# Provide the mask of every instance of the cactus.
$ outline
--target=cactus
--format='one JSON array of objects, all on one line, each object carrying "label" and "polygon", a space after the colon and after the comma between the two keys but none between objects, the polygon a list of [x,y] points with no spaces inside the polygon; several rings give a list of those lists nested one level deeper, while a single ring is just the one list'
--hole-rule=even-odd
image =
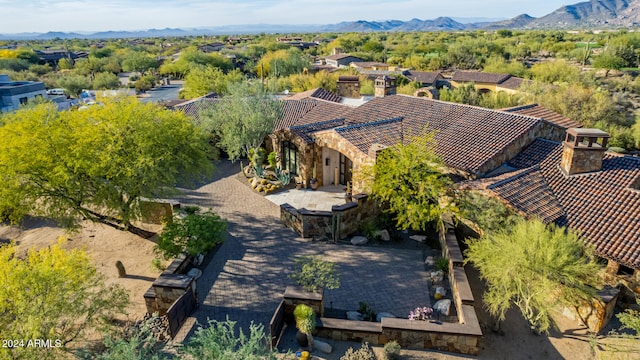
[{"label": "cactus", "polygon": [[286,170],[282,170],[281,168],[277,167],[275,171],[277,179],[281,182],[283,186],[285,186],[289,184],[291,180],[291,176],[289,172]]}]

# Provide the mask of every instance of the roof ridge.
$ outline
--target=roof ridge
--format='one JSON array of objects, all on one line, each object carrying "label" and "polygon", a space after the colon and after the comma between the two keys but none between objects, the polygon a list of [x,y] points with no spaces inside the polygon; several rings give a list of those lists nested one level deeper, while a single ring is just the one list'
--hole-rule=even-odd
[{"label": "roof ridge", "polygon": [[294,125],[289,127],[290,130],[296,130],[314,126],[323,125],[329,124],[335,122],[344,121],[347,119],[343,117],[341,118],[337,118],[329,120],[325,120],[323,121],[310,123],[299,125]]},{"label": "roof ridge", "polygon": [[356,129],[368,126],[384,125],[396,122],[402,122],[404,118],[403,116],[399,116],[393,118],[378,120],[350,125],[345,126],[336,128],[335,131],[339,132]]},{"label": "roof ridge", "polygon": [[500,109],[497,110],[509,112],[514,111],[526,109],[535,107],[536,106],[540,106],[539,104],[535,103],[529,103],[531,104],[520,105],[506,108]]}]

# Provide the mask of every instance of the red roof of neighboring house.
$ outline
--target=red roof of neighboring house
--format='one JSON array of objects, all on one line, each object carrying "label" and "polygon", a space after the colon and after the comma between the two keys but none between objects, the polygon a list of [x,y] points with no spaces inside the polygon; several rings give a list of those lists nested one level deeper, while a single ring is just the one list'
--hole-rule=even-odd
[{"label": "red roof of neighboring house", "polygon": [[441,72],[432,72],[418,71],[410,70],[404,73],[404,74],[409,80],[417,82],[421,84],[435,84],[438,78],[442,78]]},{"label": "red roof of neighboring house", "polygon": [[512,75],[506,74],[500,74],[479,72],[469,71],[456,71],[453,75],[452,80],[458,82],[465,82],[486,83],[499,84],[508,79]]},{"label": "red roof of neighboring house", "polygon": [[530,146],[508,163],[512,166],[528,170],[505,180],[498,181],[487,187],[492,191],[518,209],[528,214],[578,230],[587,241],[595,246],[596,251],[599,255],[636,269],[640,269],[640,189],[637,188],[640,183],[640,158],[605,153],[601,170],[596,172],[566,176],[559,167],[563,147],[561,143],[537,138]]},{"label": "red roof of neighboring house", "polygon": [[515,90],[519,90],[522,86],[524,84],[529,85],[533,82],[530,80],[524,79],[517,77],[512,76],[499,83],[499,87]]},{"label": "red roof of neighboring house", "polygon": [[583,126],[576,121],[569,118],[563,116],[549,109],[544,107],[537,104],[528,104],[530,105],[519,106],[503,109],[502,111],[512,112],[520,114],[525,115],[542,118],[542,119],[561,127],[566,129],[571,128],[579,128]]}]

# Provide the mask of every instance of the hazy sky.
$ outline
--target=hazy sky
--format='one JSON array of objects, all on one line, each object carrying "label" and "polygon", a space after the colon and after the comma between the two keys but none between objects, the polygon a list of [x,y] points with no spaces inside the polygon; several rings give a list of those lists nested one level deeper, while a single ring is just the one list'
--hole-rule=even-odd
[{"label": "hazy sky", "polygon": [[235,1],[175,0],[0,0],[0,33],[68,31],[140,30],[154,28],[176,28],[203,27],[238,24],[330,24],[343,21],[364,20],[388,20],[432,19],[439,16],[509,18],[525,13],[537,17],[545,15],[563,5],[579,2],[579,0],[539,0],[535,1],[515,0],[312,0],[239,0]]}]

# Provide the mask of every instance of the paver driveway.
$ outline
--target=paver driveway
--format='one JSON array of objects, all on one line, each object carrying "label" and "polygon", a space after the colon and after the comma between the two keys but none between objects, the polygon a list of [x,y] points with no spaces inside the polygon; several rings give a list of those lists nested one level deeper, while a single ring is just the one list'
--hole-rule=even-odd
[{"label": "paver driveway", "polygon": [[210,208],[228,221],[228,235],[226,240],[216,252],[197,281],[198,298],[200,305],[182,327],[175,341],[182,341],[195,330],[195,321],[205,325],[208,319],[225,320],[227,316],[246,329],[251,321],[264,324],[267,329],[271,317],[282,297],[285,287],[294,283],[288,276],[293,271],[293,261],[296,256],[318,254],[338,263],[342,284],[340,288],[326,292],[325,304],[336,309],[356,310],[360,301],[368,302],[376,311],[390,312],[405,318],[409,311],[417,306],[429,305],[428,290],[423,262],[426,246],[416,243],[415,249],[396,249],[372,246],[358,247],[347,244],[331,244],[298,238],[296,234],[282,225],[279,219],[279,207],[244,185],[237,176],[239,165],[225,161],[218,164],[215,179],[196,190],[188,191],[177,199],[183,204],[191,204]]}]

